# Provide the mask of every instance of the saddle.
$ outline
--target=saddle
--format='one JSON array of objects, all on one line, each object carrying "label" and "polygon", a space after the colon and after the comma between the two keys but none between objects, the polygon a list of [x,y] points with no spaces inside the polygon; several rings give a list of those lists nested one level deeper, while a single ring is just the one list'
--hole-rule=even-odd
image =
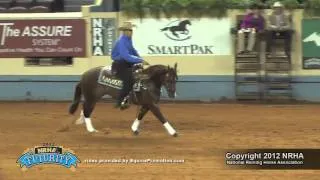
[{"label": "saddle", "polygon": [[112,66],[110,65],[111,66],[106,66],[101,69],[101,74],[107,76],[115,76],[116,74],[116,73],[113,69],[112,71]]}]

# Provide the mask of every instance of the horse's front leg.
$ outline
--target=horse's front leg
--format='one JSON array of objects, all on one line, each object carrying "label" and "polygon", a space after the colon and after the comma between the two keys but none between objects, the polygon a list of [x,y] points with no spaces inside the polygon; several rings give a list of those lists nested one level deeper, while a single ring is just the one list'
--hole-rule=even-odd
[{"label": "horse's front leg", "polygon": [[148,106],[150,110],[161,122],[168,132],[169,134],[175,137],[179,136],[178,135],[176,131],[171,125],[164,117],[157,104],[151,104]]},{"label": "horse's front leg", "polygon": [[137,116],[132,125],[131,128],[134,134],[137,135],[139,134],[139,128],[141,121],[145,115],[146,115],[149,110],[150,109],[146,106],[141,106],[138,112]]}]

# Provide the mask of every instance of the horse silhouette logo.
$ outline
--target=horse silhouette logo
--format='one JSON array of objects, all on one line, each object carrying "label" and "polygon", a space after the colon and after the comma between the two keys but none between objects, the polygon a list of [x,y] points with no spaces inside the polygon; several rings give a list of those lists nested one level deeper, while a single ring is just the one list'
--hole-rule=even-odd
[{"label": "horse silhouette logo", "polygon": [[303,38],[303,42],[314,42],[316,46],[320,46],[320,33],[315,32],[313,33],[304,39]]},{"label": "horse silhouette logo", "polygon": [[190,20],[185,20],[181,21],[177,20],[171,22],[165,27],[161,29],[160,28],[161,32],[164,32],[165,36],[172,40],[179,41],[183,41],[191,38],[191,35],[189,35],[189,30],[187,29],[187,25],[191,26],[191,24]]}]

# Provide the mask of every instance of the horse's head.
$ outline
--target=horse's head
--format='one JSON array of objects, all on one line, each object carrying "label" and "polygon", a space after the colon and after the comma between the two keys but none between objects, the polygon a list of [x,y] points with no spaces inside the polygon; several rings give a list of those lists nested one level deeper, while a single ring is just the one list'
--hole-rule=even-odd
[{"label": "horse's head", "polygon": [[177,64],[176,62],[173,68],[169,66],[167,68],[167,74],[166,72],[163,81],[163,86],[166,88],[169,98],[175,98],[176,96],[176,83],[178,79],[177,72]]},{"label": "horse's head", "polygon": [[180,24],[185,26],[186,25],[191,25],[191,21],[189,20],[183,20],[185,21],[181,21]]},{"label": "horse's head", "polygon": [[150,80],[154,82],[159,89],[160,91],[161,86],[164,86],[167,91],[169,97],[171,98],[175,98],[176,94],[176,83],[178,78],[177,73],[177,62],[173,67],[161,65],[155,65],[151,66],[146,69],[143,70],[143,73],[146,74],[150,77]]}]

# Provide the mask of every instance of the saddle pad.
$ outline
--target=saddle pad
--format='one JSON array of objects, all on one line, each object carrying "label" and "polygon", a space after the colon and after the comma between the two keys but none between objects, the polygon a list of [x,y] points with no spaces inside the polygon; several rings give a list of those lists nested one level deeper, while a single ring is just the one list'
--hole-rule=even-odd
[{"label": "saddle pad", "polygon": [[[104,66],[100,71],[100,72],[97,83],[98,83],[105,86],[110,87],[117,89],[121,89],[123,85],[123,82],[119,79],[114,76],[111,71],[111,66]],[[133,90],[134,92],[138,92],[140,91],[142,86],[141,81],[138,81],[134,83]]]},{"label": "saddle pad", "polygon": [[110,87],[117,89],[121,89],[122,87],[122,81],[117,78],[114,77],[111,72],[111,66],[107,66],[103,67],[100,71],[100,72],[97,83]]}]

